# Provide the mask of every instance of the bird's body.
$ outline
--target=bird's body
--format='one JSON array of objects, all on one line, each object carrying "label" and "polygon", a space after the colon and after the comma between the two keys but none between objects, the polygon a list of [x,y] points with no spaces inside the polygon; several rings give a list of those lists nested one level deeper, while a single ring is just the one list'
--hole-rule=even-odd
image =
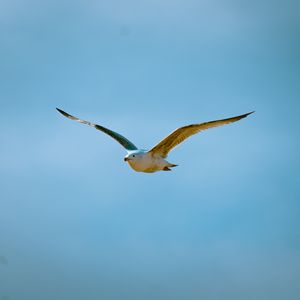
[{"label": "bird's body", "polygon": [[166,158],[168,154],[171,150],[190,136],[206,129],[223,125],[238,121],[239,120],[246,117],[253,112],[230,118],[185,126],[178,128],[161,141],[150,150],[145,150],[139,149],[130,141],[123,136],[109,129],[97,124],[91,123],[91,122],[79,119],[57,108],[60,113],[66,117],[77,122],[91,126],[109,135],[119,143],[127,150],[127,154],[124,159],[130,166],[134,170],[138,172],[152,173],[159,171],[170,171],[170,168],[177,166],[177,165],[169,163]]},{"label": "bird's body", "polygon": [[127,161],[131,168],[136,171],[139,172],[151,173],[163,170],[165,171],[169,171],[171,167],[175,167],[176,165],[170,163],[160,156],[153,156],[149,151],[141,150],[135,150],[137,151],[133,151],[127,155],[124,159],[124,161]]}]

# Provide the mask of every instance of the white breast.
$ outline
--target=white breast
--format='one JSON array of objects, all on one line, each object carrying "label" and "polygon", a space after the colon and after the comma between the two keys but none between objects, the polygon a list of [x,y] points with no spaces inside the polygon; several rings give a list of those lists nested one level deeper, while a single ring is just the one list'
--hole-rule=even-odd
[{"label": "white breast", "polygon": [[145,155],[140,155],[137,159],[128,161],[129,164],[132,168],[133,169],[138,172],[142,172],[151,173],[162,170],[167,164],[167,162],[163,159],[158,157],[154,158],[148,153],[143,154]]}]

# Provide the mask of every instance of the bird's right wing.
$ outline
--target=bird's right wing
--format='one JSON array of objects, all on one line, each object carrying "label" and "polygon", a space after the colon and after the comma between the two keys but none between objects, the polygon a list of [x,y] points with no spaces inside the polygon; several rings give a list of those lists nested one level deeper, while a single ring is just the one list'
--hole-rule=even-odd
[{"label": "bird's right wing", "polygon": [[234,117],[225,119],[212,121],[198,124],[193,124],[178,128],[165,138],[161,141],[148,152],[155,156],[157,154],[163,157],[166,157],[169,151],[173,149],[176,146],[181,143],[189,137],[201,131],[211,128],[235,122],[241,119],[246,117],[253,112]]},{"label": "bird's right wing", "polygon": [[91,126],[107,134],[117,141],[119,143],[126,149],[130,151],[131,150],[137,150],[138,148],[131,142],[123,136],[117,133],[102,126],[95,124],[92,123],[88,121],[82,120],[69,114],[65,112],[60,109],[56,108],[58,112],[59,112],[64,116],[70,119],[78,122],[84,124]]}]

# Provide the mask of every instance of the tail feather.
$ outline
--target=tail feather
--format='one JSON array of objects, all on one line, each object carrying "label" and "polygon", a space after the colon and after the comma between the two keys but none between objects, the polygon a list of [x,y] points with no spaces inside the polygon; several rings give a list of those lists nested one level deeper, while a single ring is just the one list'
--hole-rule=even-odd
[{"label": "tail feather", "polygon": [[174,164],[170,164],[169,162],[168,167],[172,167],[170,168],[174,167],[177,167],[179,165]]},{"label": "tail feather", "polygon": [[171,169],[166,166],[167,167],[165,167],[161,170],[166,171],[171,171]]}]

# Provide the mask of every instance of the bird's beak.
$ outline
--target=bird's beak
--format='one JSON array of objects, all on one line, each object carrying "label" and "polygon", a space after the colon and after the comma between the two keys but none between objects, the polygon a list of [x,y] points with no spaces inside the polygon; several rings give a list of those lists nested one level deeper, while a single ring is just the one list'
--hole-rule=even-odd
[{"label": "bird's beak", "polygon": [[125,156],[124,161],[127,162],[128,160],[127,156],[126,158]]}]

